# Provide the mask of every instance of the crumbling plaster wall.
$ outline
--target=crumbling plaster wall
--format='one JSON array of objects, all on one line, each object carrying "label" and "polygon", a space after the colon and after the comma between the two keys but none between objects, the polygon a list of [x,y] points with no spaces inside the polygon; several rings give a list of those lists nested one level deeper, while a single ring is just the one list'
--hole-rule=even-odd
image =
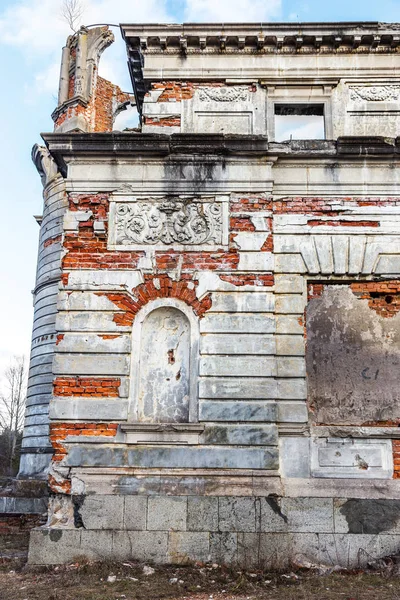
[{"label": "crumbling plaster wall", "polygon": [[[265,138],[195,135],[201,133],[265,134],[271,127],[271,99],[289,95],[268,82],[224,84],[225,77],[209,76],[206,81],[186,82],[156,78],[144,101],[142,132],[171,134],[154,138],[139,134],[101,135],[101,162],[80,135],[47,137],[46,142],[68,174],[60,243],[55,346],[51,346],[53,392],[50,405],[50,438],[54,453],[48,481],[53,495],[47,528],[33,533],[29,562],[43,564],[68,561],[71,557],[152,559],[158,562],[218,561],[230,564],[282,566],[302,555],[311,561],[355,566],[360,564],[360,548],[378,557],[398,549],[398,503],[399,449],[396,410],[390,417],[390,403],[397,400],[392,368],[385,382],[384,411],[371,393],[367,407],[356,381],[361,376],[370,386],[371,345],[357,343],[364,334],[379,354],[379,373],[397,358],[397,286],[390,302],[386,297],[400,271],[397,141],[376,139],[354,142],[268,145]],[[144,316],[173,308],[190,317],[190,335],[197,329],[196,372],[190,355],[189,410],[171,423],[135,412],[136,383],[151,364],[140,367]],[[97,77],[104,105],[97,105],[95,88],[84,89],[73,42],[68,60],[68,97],[55,112],[59,136],[66,131],[109,131],[112,127],[113,99],[121,93]],[[318,84],[312,95],[334,114],[331,130],[334,137],[354,119],[365,125],[364,105],[353,115],[337,118],[345,97],[389,109],[397,90],[380,83],[380,93],[367,81],[372,65],[360,55],[358,79],[366,82],[351,91],[345,80],[326,86]],[[351,56],[336,57],[334,70],[350,72]],[[90,33],[82,29],[75,41],[82,50]],[[155,346],[169,361],[176,357],[159,344],[154,330]],[[342,374],[344,369],[350,377],[339,387],[331,373]],[[232,60],[218,54],[213,73]],[[297,64],[309,75],[310,59],[302,56]],[[250,71],[260,58],[246,56],[243,61]],[[306,92],[297,79],[291,89],[304,98]],[[174,68],[183,61],[169,54],[163,57]],[[351,361],[342,358],[356,343],[358,351]],[[88,81],[93,81],[95,64],[86,64]],[[109,42],[106,30],[99,30],[100,46]],[[321,366],[321,356],[332,364],[327,375]],[[316,60],[325,71],[331,56]],[[149,69],[155,69],[159,58],[149,58]],[[381,507],[385,516],[370,519]],[[392,125],[383,114],[381,126]],[[178,374],[173,363],[168,363],[175,378]],[[383,62],[375,57],[375,69]]]}]

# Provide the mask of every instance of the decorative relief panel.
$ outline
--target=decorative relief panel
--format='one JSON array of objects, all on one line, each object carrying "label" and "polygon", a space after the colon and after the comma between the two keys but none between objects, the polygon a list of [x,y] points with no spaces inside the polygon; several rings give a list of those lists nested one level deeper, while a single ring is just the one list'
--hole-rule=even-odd
[{"label": "decorative relief panel", "polygon": [[248,101],[248,92],[246,88],[240,87],[218,87],[220,88],[211,87],[209,88],[205,87],[199,89],[199,97],[200,101],[205,102],[223,102]]},{"label": "decorative relief panel", "polygon": [[109,233],[109,246],[121,249],[144,249],[154,247],[189,247],[193,249],[204,246],[208,249],[218,248],[227,245],[227,203],[228,197],[208,198],[191,198],[183,197],[151,198],[140,199],[123,197],[111,203]]},{"label": "decorative relief panel", "polygon": [[350,99],[356,102],[363,101],[374,102],[395,101],[399,101],[400,91],[400,85],[385,85],[383,86],[359,86],[350,88]]}]

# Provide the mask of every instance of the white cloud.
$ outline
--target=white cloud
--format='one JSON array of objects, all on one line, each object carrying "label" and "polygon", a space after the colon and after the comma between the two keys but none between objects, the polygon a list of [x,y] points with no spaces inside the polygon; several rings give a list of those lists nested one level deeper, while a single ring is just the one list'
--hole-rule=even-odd
[{"label": "white cloud", "polygon": [[[36,93],[57,94],[61,50],[68,36],[72,33],[67,24],[61,17],[62,0],[21,0],[6,9],[0,16],[0,43],[19,48],[27,61],[36,65],[32,70]],[[167,13],[165,0],[82,0],[85,8],[82,20],[84,24],[89,25],[98,23],[145,22],[170,22],[171,18]],[[105,53],[105,57],[100,64],[100,73],[123,87],[130,87],[126,64],[126,53],[119,30],[114,28],[116,43]]]},{"label": "white cloud", "polygon": [[227,23],[240,21],[249,22],[264,22],[278,17],[281,13],[281,0],[186,0],[185,20],[189,22],[194,22],[198,21],[207,22],[223,22]]}]

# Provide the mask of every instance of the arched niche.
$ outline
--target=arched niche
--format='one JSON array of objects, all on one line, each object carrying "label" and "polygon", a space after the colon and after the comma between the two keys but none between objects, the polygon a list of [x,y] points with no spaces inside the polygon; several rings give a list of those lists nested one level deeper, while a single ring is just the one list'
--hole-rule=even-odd
[{"label": "arched niche", "polygon": [[132,333],[132,359],[129,421],[139,423],[181,423],[196,422],[198,418],[197,383],[199,342],[198,322],[192,310],[184,302],[174,299],[157,299],[146,305],[136,316]]}]

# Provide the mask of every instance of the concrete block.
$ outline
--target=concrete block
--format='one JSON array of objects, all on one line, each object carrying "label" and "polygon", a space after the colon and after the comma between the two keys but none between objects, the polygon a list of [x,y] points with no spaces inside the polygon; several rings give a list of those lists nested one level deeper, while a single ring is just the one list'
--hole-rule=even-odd
[{"label": "concrete block", "polygon": [[[271,378],[263,378],[259,377],[247,378],[230,377],[226,378],[220,377],[209,377],[205,378],[201,378],[199,382],[199,397],[208,399],[215,398],[215,399],[222,398],[231,399],[235,398],[240,399],[275,399],[277,396],[277,389],[276,380]],[[283,387],[282,394],[290,386],[287,385]]]},{"label": "concrete block", "polygon": [[262,532],[286,532],[290,531],[288,524],[288,516],[282,512],[282,499],[272,495],[269,497],[260,498],[260,523],[259,530]]},{"label": "concrete block", "polygon": [[282,498],[281,505],[282,512],[287,518],[288,532],[332,533],[334,531],[333,512],[333,499],[329,498]]},{"label": "concrete block", "polygon": [[[213,334],[210,333],[201,335],[200,342],[200,351],[202,355],[228,354],[231,355],[270,355],[275,354],[276,346],[274,336],[267,334]],[[299,336],[291,336],[294,337],[301,337]]]},{"label": "concrete block", "polygon": [[288,399],[299,400],[306,399],[307,395],[306,380],[302,378],[296,379],[285,379],[277,380],[278,387],[278,391],[277,398],[285,400]]},{"label": "concrete block", "polygon": [[71,352],[84,353],[90,353],[94,352],[99,353],[110,353],[114,354],[119,353],[129,353],[131,348],[131,342],[130,335],[126,334],[117,336],[113,338],[107,338],[105,339],[100,335],[92,333],[67,333],[61,341],[57,345],[57,353]]},{"label": "concrete block", "polygon": [[283,315],[278,315],[276,318],[276,333],[279,335],[289,334],[290,335],[296,334],[304,336],[304,321],[303,317],[299,317]]},{"label": "concrete block", "polygon": [[251,569],[256,569],[265,571],[286,569],[290,564],[290,535],[283,533],[276,533],[272,534],[264,533],[238,533],[238,563],[242,568]]},{"label": "concrete block", "polygon": [[278,433],[276,425],[245,425],[241,424],[229,425],[224,425],[207,425],[202,438],[205,444],[209,445],[236,445],[240,446],[253,445],[261,445],[265,446],[276,445],[278,441]]},{"label": "concrete block", "polygon": [[156,530],[163,531],[170,530],[185,531],[186,529],[187,513],[187,497],[149,497],[148,502],[147,527],[148,530]]},{"label": "concrete block", "polygon": [[199,403],[199,421],[240,421],[244,422],[249,421],[268,422],[272,422],[276,421],[277,415],[277,407],[275,402],[261,401],[257,402],[247,401],[232,401],[224,400],[220,401],[210,400],[201,400]]},{"label": "concrete block", "polygon": [[114,355],[112,354],[106,355],[102,354],[100,357],[95,354],[85,355],[87,354],[71,354],[65,353],[63,354],[55,354],[53,362],[53,373],[65,375],[128,375],[130,371],[130,361],[128,356],[119,354]]},{"label": "concrete block", "polygon": [[188,498],[187,531],[218,531],[218,498],[210,497],[193,496]]},{"label": "concrete block", "polygon": [[125,496],[125,500],[123,524],[123,529],[138,531],[146,530],[147,514],[147,498],[144,496]]},{"label": "concrete block", "polygon": [[305,281],[303,276],[297,275],[279,275],[279,274],[275,276],[275,294],[301,294],[305,292],[306,286]]},{"label": "concrete block", "polygon": [[306,300],[305,296],[297,294],[290,294],[286,295],[277,295],[275,301],[275,314],[303,314],[306,304]]},{"label": "concrete block", "polygon": [[304,335],[276,335],[276,354],[282,356],[305,356],[305,342]]},{"label": "concrete block", "polygon": [[229,532],[255,532],[259,520],[259,514],[260,506],[258,501],[253,498],[229,497],[219,497],[219,530]]},{"label": "concrete block", "polygon": [[66,398],[58,397],[50,402],[49,413],[51,419],[66,420],[109,421],[123,421],[127,419],[128,413],[128,401],[116,398],[107,399],[101,398],[94,400],[87,398]]},{"label": "concrete block", "polygon": [[194,561],[207,562],[210,554],[209,533],[207,532],[182,532],[170,531],[168,538],[168,561],[174,564],[186,564]]},{"label": "concrete block", "polygon": [[93,495],[84,497],[84,501],[79,511],[85,528],[90,529],[104,530],[121,529],[123,528],[124,496],[111,495]]},{"label": "concrete block", "polygon": [[260,334],[265,333],[274,333],[275,329],[275,319],[273,315],[269,313],[263,314],[239,314],[237,315],[218,313],[219,314],[207,313],[200,322],[200,333],[236,333],[234,334],[248,333]]},{"label": "concrete block", "polygon": [[239,252],[239,259],[238,270],[248,271],[252,272],[257,271],[273,271],[274,267],[274,257],[273,253],[265,252]]},{"label": "concrete block", "polygon": [[214,292],[212,295],[212,306],[207,313],[216,312],[263,312],[273,312],[275,303],[274,294],[271,292],[262,292],[256,291],[254,292]]},{"label": "concrete block", "polygon": [[213,356],[209,357],[202,357],[200,360],[200,376],[229,376],[235,373],[235,376],[250,377],[262,376],[267,377],[272,377],[276,375],[275,357],[271,356]]},{"label": "concrete block", "polygon": [[276,368],[278,377],[306,377],[306,365],[304,357],[280,357],[276,359]]},{"label": "concrete block", "polygon": [[[317,558],[322,563],[329,565],[338,565],[347,568],[363,568],[371,561],[372,557],[375,559],[384,556],[382,552],[383,548],[386,550],[392,549],[390,553],[397,552],[400,545],[400,536],[395,536],[398,540],[386,540],[381,544],[380,536],[374,535],[328,534],[320,534],[318,541],[318,552],[314,555],[309,544],[304,549],[308,556],[313,562]],[[389,538],[392,536],[384,536]]]},{"label": "concrete block", "polygon": [[296,401],[292,402],[288,401],[279,401],[276,406],[277,406],[277,421],[281,423],[308,423],[308,412],[306,403],[301,401]]},{"label": "concrete block", "polygon": [[100,560],[113,559],[113,549],[112,544],[113,532],[110,530],[105,530],[88,529],[90,530],[82,529],[81,536],[81,540],[80,553],[88,559],[98,561]]},{"label": "concrete block", "polygon": [[302,274],[307,272],[307,270],[303,259],[300,254],[275,254],[275,273],[285,273],[289,274],[294,273]]},{"label": "concrete block", "polygon": [[32,565],[40,565],[63,564],[72,561],[80,556],[80,549],[81,529],[67,530],[42,528],[32,530],[30,534],[30,541],[28,559],[28,563]]},{"label": "concrete block", "polygon": [[87,270],[81,269],[70,272],[68,280],[68,288],[80,290],[105,290],[132,289],[143,283],[143,277],[141,271],[129,270]]},{"label": "concrete block", "polygon": [[210,533],[210,557],[211,561],[223,565],[235,565],[237,562],[237,554],[238,546],[237,541],[238,533],[225,532],[223,533]]},{"label": "concrete block", "polygon": [[114,560],[133,560],[151,562],[162,564],[167,562],[168,535],[168,531],[143,531],[139,532],[125,531],[113,531],[113,552]]},{"label": "concrete block", "polygon": [[299,478],[306,478],[310,477],[310,438],[306,437],[280,437],[279,441],[280,459],[280,472],[282,477]]}]

